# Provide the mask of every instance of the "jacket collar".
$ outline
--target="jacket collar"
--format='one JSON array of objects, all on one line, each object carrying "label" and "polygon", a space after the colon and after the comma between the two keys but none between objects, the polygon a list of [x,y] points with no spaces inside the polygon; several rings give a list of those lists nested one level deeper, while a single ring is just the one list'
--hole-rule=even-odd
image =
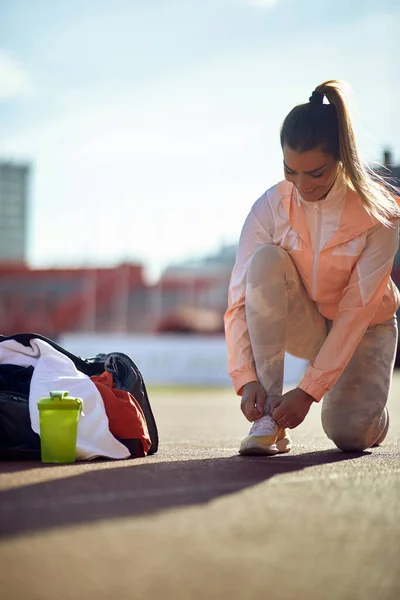
[{"label": "jacket collar", "polygon": [[346,242],[354,238],[375,226],[377,222],[367,211],[356,192],[348,187],[338,229],[331,239],[324,248],[325,250]]},{"label": "jacket collar", "polygon": [[[334,185],[325,199],[320,201],[327,204],[322,205],[333,209],[343,201],[344,205],[342,210],[338,229],[323,249],[323,251],[348,241],[368,230],[377,224],[376,220],[369,215],[356,192],[350,188],[342,176]],[[310,238],[302,199],[293,185],[285,180],[278,184],[278,188],[283,206],[288,217],[291,227],[298,235],[305,245],[310,245]]]}]

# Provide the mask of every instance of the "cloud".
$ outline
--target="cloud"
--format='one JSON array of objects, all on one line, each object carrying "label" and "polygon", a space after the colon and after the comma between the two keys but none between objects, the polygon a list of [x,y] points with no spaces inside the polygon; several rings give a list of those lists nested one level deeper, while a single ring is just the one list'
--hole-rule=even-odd
[{"label": "cloud", "polygon": [[10,99],[14,99],[24,95],[31,90],[30,78],[27,72],[8,54],[0,50],[0,100]]}]

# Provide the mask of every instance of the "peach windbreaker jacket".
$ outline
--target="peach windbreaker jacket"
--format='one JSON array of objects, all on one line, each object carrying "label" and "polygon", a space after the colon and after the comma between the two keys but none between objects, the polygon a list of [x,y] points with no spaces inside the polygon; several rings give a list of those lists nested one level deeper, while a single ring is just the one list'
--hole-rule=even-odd
[{"label": "peach windbreaker jacket", "polygon": [[228,307],[224,318],[228,357],[228,371],[237,394],[241,394],[242,386],[257,379],[245,314],[245,289],[248,264],[255,251],[264,244],[274,244],[286,249],[296,266],[308,294],[324,317],[333,321],[332,327],[316,358],[308,367],[298,386],[318,401],[337,381],[369,326],[384,322],[394,315],[400,304],[400,294],[390,276],[399,240],[399,225],[397,219],[390,229],[378,223],[368,214],[356,193],[339,177],[326,199],[312,205],[318,213],[312,229],[308,226],[305,203],[291,182],[284,181],[266,191],[254,204],[243,226],[229,288]]}]

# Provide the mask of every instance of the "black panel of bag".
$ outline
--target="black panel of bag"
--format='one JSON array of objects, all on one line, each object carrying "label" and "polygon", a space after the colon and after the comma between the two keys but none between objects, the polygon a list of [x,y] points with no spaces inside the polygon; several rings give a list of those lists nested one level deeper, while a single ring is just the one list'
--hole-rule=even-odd
[{"label": "black panel of bag", "polygon": [[[10,373],[0,370],[0,459],[17,459],[21,460],[34,459],[40,459],[40,437],[31,429],[29,411],[29,387],[30,377],[27,370],[34,367],[22,367],[11,365],[7,365],[10,369]],[[93,358],[83,358],[73,354],[62,347],[52,340],[39,334],[31,333],[19,333],[9,336],[0,336],[0,343],[9,340],[13,340],[29,348],[31,339],[36,338],[44,341],[72,360],[78,370],[90,377],[108,371],[112,373],[116,388],[130,392],[142,408],[146,421],[151,441],[151,446],[147,455],[157,453],[159,443],[158,432],[143,378],[139,369],[132,359],[124,353],[116,352],[105,354],[100,354]],[[140,441],[136,439],[117,439],[127,447],[133,457],[141,455],[140,448]]]}]

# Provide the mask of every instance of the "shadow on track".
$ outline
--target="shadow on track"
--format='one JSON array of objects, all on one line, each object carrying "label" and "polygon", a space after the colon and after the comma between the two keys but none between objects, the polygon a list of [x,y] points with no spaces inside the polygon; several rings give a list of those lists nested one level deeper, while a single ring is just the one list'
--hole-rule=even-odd
[{"label": "shadow on track", "polygon": [[[138,464],[133,461],[120,461],[112,468],[98,469],[51,480],[0,492],[0,537],[5,537],[66,526],[95,522],[101,520],[142,515],[173,508],[206,503],[216,498],[236,492],[268,480],[277,475],[297,472],[313,466],[342,462],[356,459],[366,453],[343,453],[335,449],[269,458],[261,457],[241,457],[237,455],[225,458],[147,463]],[[38,463],[9,463],[3,471],[16,472],[38,467]],[[53,468],[53,465],[43,465],[43,468]],[[57,464],[57,476],[61,473]]]}]

